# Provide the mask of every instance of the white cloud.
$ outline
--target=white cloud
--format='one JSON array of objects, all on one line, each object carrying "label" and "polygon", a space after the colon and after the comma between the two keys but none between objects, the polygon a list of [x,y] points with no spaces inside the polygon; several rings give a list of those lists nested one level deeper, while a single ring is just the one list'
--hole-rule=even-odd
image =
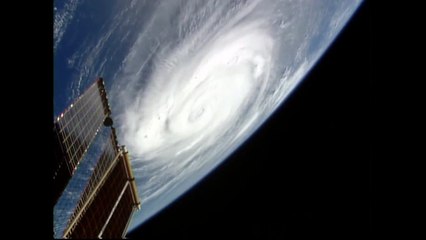
[{"label": "white cloud", "polygon": [[59,12],[57,8],[58,7],[54,7],[54,30],[53,28],[54,36],[54,48],[55,52],[58,45],[61,41],[63,36],[66,31],[69,24],[73,18],[74,17],[74,13],[76,10],[79,4],[79,0],[69,0]]}]

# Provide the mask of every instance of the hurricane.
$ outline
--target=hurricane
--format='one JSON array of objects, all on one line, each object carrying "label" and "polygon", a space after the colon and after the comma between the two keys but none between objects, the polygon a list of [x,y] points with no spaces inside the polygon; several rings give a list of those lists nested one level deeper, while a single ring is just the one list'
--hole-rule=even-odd
[{"label": "hurricane", "polygon": [[[142,203],[142,209],[136,213],[131,223],[130,230],[146,221],[187,191],[221,163],[252,135],[255,130],[282,104],[325,51],[359,5],[361,1],[341,1],[241,0],[193,1],[121,1],[111,6],[117,14],[103,16],[107,20],[98,27],[97,38],[89,38],[68,58],[67,66],[74,69],[67,92],[73,97],[81,93],[95,76],[103,76],[106,82],[114,122],[120,142],[128,148]],[[67,25],[65,17],[57,16],[61,21],[57,30],[63,43]],[[73,8],[67,8],[77,12],[91,3],[71,1]],[[61,42],[55,41],[55,55],[61,50]],[[76,12],[70,22],[78,18]],[[68,11],[66,16],[73,14]]]}]

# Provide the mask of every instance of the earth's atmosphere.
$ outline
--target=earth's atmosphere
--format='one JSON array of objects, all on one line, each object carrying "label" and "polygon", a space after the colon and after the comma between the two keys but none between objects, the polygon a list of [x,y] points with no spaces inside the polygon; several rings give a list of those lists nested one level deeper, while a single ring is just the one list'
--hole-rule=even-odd
[{"label": "earth's atmosphere", "polygon": [[360,4],[361,0],[293,1],[289,0],[217,1],[161,1],[111,0],[103,1],[70,0],[54,2],[54,115],[58,114],[91,84],[97,76],[102,76],[105,80],[119,142],[127,147],[131,155],[133,168],[143,208],[134,215],[129,231],[143,223],[184,193],[233,153],[277,108],[300,82],[329,46]]}]

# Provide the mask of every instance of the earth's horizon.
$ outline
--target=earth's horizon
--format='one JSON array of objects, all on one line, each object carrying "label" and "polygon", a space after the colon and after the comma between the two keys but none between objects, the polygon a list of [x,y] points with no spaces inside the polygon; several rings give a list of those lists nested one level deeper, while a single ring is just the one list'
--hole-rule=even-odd
[{"label": "earth's horizon", "polygon": [[54,115],[58,114],[98,76],[102,76],[105,81],[119,142],[127,147],[131,155],[133,168],[143,208],[134,215],[128,231],[138,227],[181,196],[220,164],[253,134],[279,107],[315,65],[360,5],[362,0],[344,1],[292,1],[288,0],[246,1],[112,1],[108,4],[101,4],[95,1],[70,0],[59,3],[55,0],[54,41]]}]

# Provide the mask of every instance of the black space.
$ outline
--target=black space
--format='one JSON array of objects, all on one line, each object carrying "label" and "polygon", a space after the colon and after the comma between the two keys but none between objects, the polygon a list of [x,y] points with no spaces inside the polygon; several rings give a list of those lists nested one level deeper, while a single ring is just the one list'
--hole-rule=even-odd
[{"label": "black space", "polygon": [[157,239],[203,239],[207,236],[212,238],[265,239],[276,239],[295,234],[301,236],[309,234],[365,233],[372,229],[372,200],[371,163],[373,159],[371,129],[373,97],[372,93],[371,18],[371,10],[365,1],[338,38],[311,72],[281,107],[254,136],[218,168],[185,195],[137,229],[128,234],[128,238]]}]

